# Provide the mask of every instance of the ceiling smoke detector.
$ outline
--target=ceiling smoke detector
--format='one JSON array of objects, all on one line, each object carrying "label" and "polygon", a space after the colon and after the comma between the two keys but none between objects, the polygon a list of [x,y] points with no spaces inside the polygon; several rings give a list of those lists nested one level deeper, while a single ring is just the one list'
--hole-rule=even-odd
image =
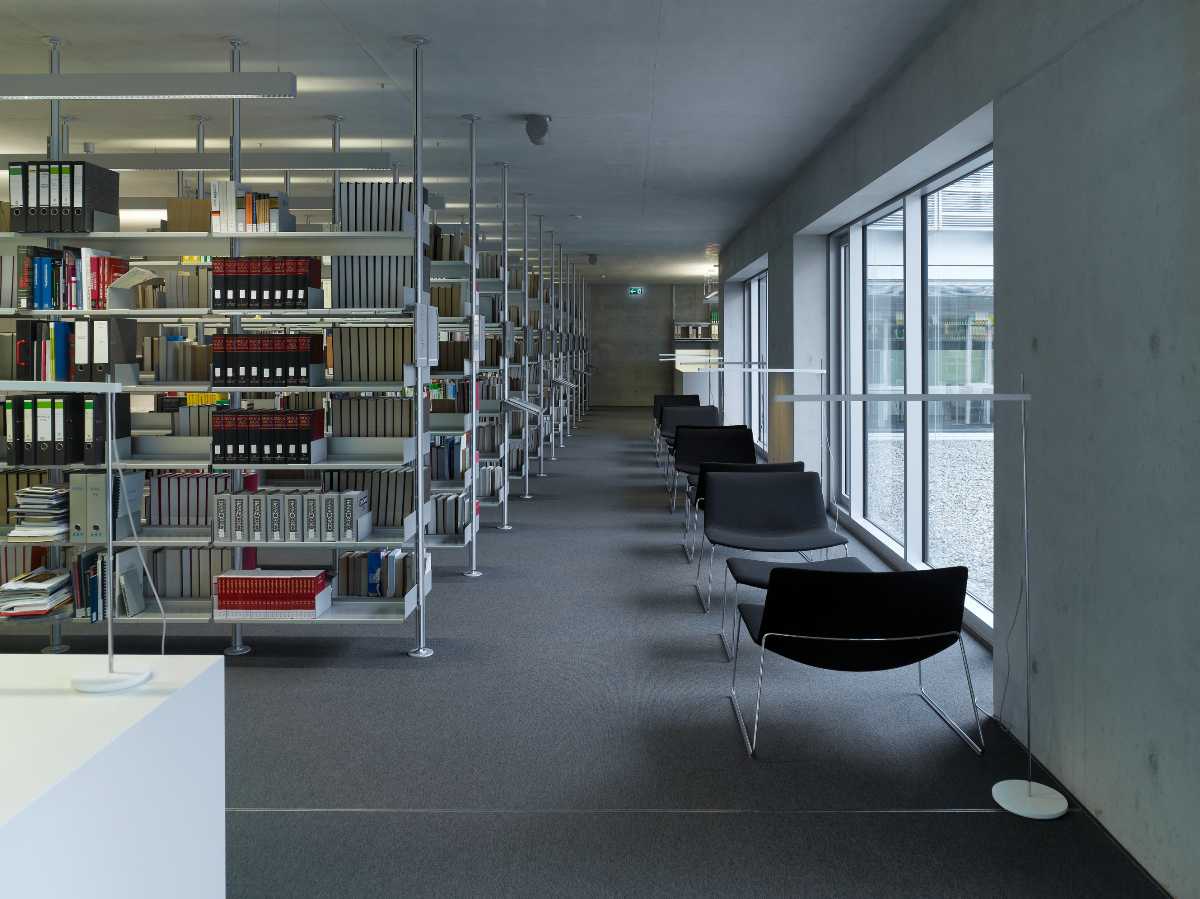
[{"label": "ceiling smoke detector", "polygon": [[532,144],[540,146],[543,145],[548,134],[551,117],[548,115],[536,114],[529,114],[525,116],[525,130],[528,137]]}]

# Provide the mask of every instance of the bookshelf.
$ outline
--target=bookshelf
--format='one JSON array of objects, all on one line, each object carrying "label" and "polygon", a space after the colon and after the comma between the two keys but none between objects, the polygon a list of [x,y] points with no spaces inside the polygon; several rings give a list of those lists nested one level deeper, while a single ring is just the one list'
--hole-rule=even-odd
[{"label": "bookshelf", "polygon": [[[248,651],[241,628],[248,623],[320,627],[326,624],[395,624],[416,620],[416,646],[410,654],[422,658],[432,654],[427,642],[427,604],[433,581],[428,549],[471,545],[479,524],[474,514],[462,534],[426,534],[434,509],[425,481],[433,435],[421,401],[431,381],[429,334],[438,332],[421,264],[413,266],[415,283],[404,288],[400,308],[237,309],[204,307],[77,310],[1,309],[0,320],[70,322],[124,319],[154,327],[185,326],[191,339],[203,344],[211,335],[256,332],[332,334],[339,326],[386,325],[411,331],[415,354],[403,366],[403,379],[281,386],[224,386],[208,380],[141,380],[123,370],[119,383],[0,381],[0,396],[93,394],[107,401],[111,423],[116,397],[149,402],[165,394],[226,393],[230,409],[280,408],[288,398],[298,398],[330,412],[333,396],[371,398],[413,395],[417,399],[412,436],[401,438],[341,438],[326,434],[328,452],[316,462],[215,462],[211,436],[189,437],[136,428],[128,442],[109,439],[106,464],[0,465],[7,472],[44,469],[48,483],[63,484],[71,472],[103,471],[110,515],[119,473],[231,473],[234,492],[241,487],[242,473],[256,472],[261,487],[286,489],[306,472],[317,477],[400,472],[410,473],[414,500],[400,527],[376,525],[364,539],[282,541],[215,539],[213,527],[150,526],[138,520],[135,536],[110,535],[105,542],[110,566],[106,589],[109,614],[101,618],[111,635],[114,624],[130,628],[181,623],[209,625],[231,633],[230,655]],[[347,552],[394,548],[412,553],[412,583],[401,597],[349,595],[336,588],[329,610],[308,620],[214,616],[214,599],[208,596],[162,596],[162,613],[147,592],[146,610],[130,616],[117,599],[111,565],[116,550],[229,551],[240,568],[247,552],[256,552],[259,567],[326,567],[339,572],[339,558]],[[65,234],[0,232],[0,254],[13,254],[18,246],[80,246],[103,250],[145,266],[179,265],[184,257],[292,256],[321,257],[422,257],[427,243],[429,212],[423,200],[422,42],[414,41],[413,197],[415,210],[400,214],[401,229],[315,232],[98,232]],[[56,615],[23,624],[51,626],[51,650],[62,651],[62,628],[94,628],[87,618]],[[39,544],[50,567],[65,567],[65,552],[98,544],[54,540]],[[234,101],[230,181],[241,182],[240,103]],[[460,482],[431,482],[432,488],[474,489],[474,463]],[[458,432],[467,438],[474,457],[474,421]],[[474,356],[466,374],[473,394],[477,364]],[[0,529],[0,547],[13,547],[8,528]]]}]

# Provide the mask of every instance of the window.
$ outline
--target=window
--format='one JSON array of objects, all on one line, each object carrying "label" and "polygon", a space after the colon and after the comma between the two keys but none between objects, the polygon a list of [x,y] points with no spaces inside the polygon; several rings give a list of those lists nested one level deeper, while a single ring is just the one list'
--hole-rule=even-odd
[{"label": "window", "polygon": [[[993,392],[993,354],[995,323],[993,279],[992,168],[990,164],[925,196],[925,375],[928,392],[967,395]],[[990,609],[992,605],[993,527],[993,461],[992,402],[968,399],[928,404],[927,425],[925,560],[932,566],[966,565],[970,573],[969,592]]]},{"label": "window", "polygon": [[746,397],[745,402],[747,424],[751,428],[756,444],[766,449],[768,436],[767,412],[768,404],[768,374],[765,370],[768,363],[767,341],[768,301],[768,273],[764,271],[750,279],[746,284],[745,333],[746,337],[745,358],[749,369],[746,374]]},{"label": "window", "polygon": [[[864,235],[865,277],[863,310],[864,362],[864,381],[866,392],[874,394],[899,394],[905,391],[905,367],[904,214],[901,208],[865,226]],[[905,403],[867,403],[864,412],[865,460],[865,511],[867,518],[900,544],[905,543]]]},{"label": "window", "polygon": [[994,472],[992,402],[977,397],[993,392],[995,321],[992,236],[993,170],[990,150],[985,150],[841,229],[830,239],[831,370],[842,391],[884,397],[906,393],[947,394],[947,401],[923,404],[902,401],[847,403],[830,410],[830,426],[841,442],[833,462],[841,469],[833,479],[851,516],[915,567],[965,565],[969,571],[968,588],[984,621],[992,605]]}]

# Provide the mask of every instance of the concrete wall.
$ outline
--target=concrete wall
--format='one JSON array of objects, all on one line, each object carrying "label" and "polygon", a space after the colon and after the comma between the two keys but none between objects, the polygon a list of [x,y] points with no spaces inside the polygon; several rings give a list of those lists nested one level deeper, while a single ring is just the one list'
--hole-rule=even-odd
[{"label": "concrete wall", "polygon": [[[1200,604],[1195,600],[1193,548],[1200,539],[1200,485],[1193,473],[1200,423],[1195,411],[1200,379],[1200,313],[1193,294],[1200,277],[1195,221],[1200,200],[1200,98],[1196,58],[1200,4],[1187,0],[974,0],[914,52],[908,64],[801,168],[792,182],[724,247],[720,270],[735,273],[765,252],[771,254],[771,302],[795,306],[793,359],[810,354],[802,334],[827,329],[825,305],[809,306],[817,281],[815,254],[798,247],[787,280],[777,277],[777,257],[802,228],[826,233],[841,223],[821,219],[848,199],[875,189],[899,170],[909,186],[954,160],[942,136],[990,105],[995,146],[996,389],[1013,390],[1022,372],[1035,399],[1030,411],[1029,462],[1034,612],[1033,749],[1038,756],[1148,870],[1176,895],[1200,895],[1200,858],[1193,849],[1200,822]],[[1005,725],[1024,736],[1023,627],[1008,641],[1020,594],[1021,555],[1019,451],[1014,412],[997,410],[995,691]]]},{"label": "concrete wall", "polygon": [[[1200,895],[1200,605],[1197,601],[1195,547],[1200,544],[1200,480],[1194,475],[1200,436],[1200,308],[1199,304],[1200,124],[1200,3],[1145,2],[1082,37],[1063,55],[1000,97],[995,105],[997,385],[1014,388],[1022,372],[1035,399],[1029,410],[1029,479],[1032,552],[1034,750],[1137,858],[1176,895]],[[1013,619],[1022,561],[1016,421],[1011,413],[997,427],[996,490],[997,643],[997,686],[1007,677],[1005,635]],[[1020,625],[1010,647],[1014,664],[1004,719],[1015,724],[1024,713],[1023,636]]]},{"label": "concrete wall", "polygon": [[675,321],[686,322],[709,321],[712,307],[704,302],[704,295],[703,284],[679,284],[674,287],[673,313]]},{"label": "concrete wall", "polygon": [[628,297],[625,283],[617,285],[596,284],[589,287],[589,324],[592,343],[592,363],[595,367],[592,386],[594,405],[647,406],[652,404],[654,394],[673,392],[673,365],[658,361],[659,354],[672,351],[673,345],[671,286],[667,284],[649,284],[641,297]]}]

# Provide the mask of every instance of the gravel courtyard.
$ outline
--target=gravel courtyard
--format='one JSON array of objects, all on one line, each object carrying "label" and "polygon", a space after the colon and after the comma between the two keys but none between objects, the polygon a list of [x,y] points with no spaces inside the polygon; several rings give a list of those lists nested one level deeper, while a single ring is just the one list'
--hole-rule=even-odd
[{"label": "gravel courtyard", "polygon": [[[992,604],[993,574],[993,435],[989,432],[933,432],[928,435],[928,561],[935,565],[963,564],[969,568],[969,591],[990,608]],[[898,538],[903,536],[903,435],[888,433],[871,433],[868,438],[867,481],[868,518]]]}]

